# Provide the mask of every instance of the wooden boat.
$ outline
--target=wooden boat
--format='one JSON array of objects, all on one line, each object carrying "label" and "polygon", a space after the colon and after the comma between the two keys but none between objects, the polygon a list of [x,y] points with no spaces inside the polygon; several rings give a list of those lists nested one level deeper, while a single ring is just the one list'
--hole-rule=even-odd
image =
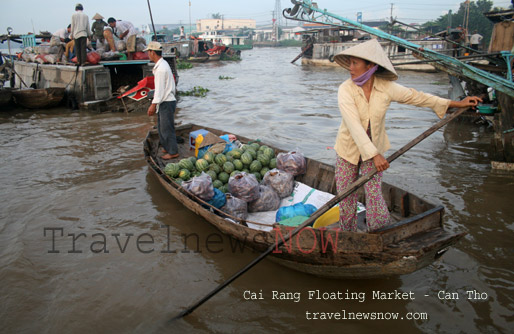
[{"label": "wooden boat", "polygon": [[[390,225],[370,233],[342,231],[334,226],[322,229],[307,228],[267,257],[289,268],[318,276],[336,278],[373,278],[411,273],[430,264],[444,254],[448,248],[460,239],[465,233],[453,233],[445,230],[443,224],[443,207],[429,203],[414,195],[384,182],[383,191],[394,221]],[[291,228],[286,226],[275,224],[273,230],[268,232],[247,227],[250,222],[225,215],[219,210],[209,206],[197,197],[186,191],[163,172],[166,163],[172,161],[163,161],[157,156],[162,152],[157,131],[154,129],[149,132],[144,144],[144,153],[151,170],[169,193],[188,208],[204,218],[222,232],[239,241],[249,248],[262,252],[285,236]],[[304,175],[296,176],[296,180],[319,190],[335,194],[334,167],[311,159],[307,159],[307,171]],[[184,138],[185,144],[179,144],[179,153],[182,158],[194,154],[189,149],[189,132],[201,129],[205,129],[217,135],[227,134],[222,131],[197,125],[183,125],[176,129],[177,136]],[[239,140],[244,143],[250,139],[238,135]],[[284,151],[269,145],[277,154]],[[364,197],[361,192],[358,199],[364,204]],[[333,243],[327,242],[332,237]]]},{"label": "wooden boat", "polygon": [[8,88],[4,88],[0,89],[0,107],[6,107],[11,103],[12,99],[12,89]]},{"label": "wooden boat", "polygon": [[39,109],[50,108],[58,105],[63,100],[65,92],[65,88],[47,88],[43,89],[33,89],[17,90],[13,91],[13,96],[15,103],[25,108],[34,109]]}]

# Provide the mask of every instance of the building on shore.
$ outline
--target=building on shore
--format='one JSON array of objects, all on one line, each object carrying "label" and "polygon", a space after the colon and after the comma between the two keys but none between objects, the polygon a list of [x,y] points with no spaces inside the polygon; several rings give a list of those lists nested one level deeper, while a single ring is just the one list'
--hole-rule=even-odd
[{"label": "building on shore", "polygon": [[251,29],[256,29],[256,21],[253,19],[227,19],[221,18],[219,19],[201,19],[196,21],[196,30],[200,32],[207,32],[219,30],[228,30]]}]

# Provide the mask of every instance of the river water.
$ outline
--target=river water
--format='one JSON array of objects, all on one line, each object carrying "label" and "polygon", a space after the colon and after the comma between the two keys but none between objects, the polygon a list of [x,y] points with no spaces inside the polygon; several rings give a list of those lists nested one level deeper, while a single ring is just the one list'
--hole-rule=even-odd
[{"label": "river water", "polygon": [[[514,174],[491,171],[487,153],[492,132],[487,126],[463,122],[449,124],[394,162],[385,174],[385,180],[446,208],[445,223],[449,230],[467,232],[466,236],[437,262],[412,274],[380,280],[333,280],[314,277],[287,269],[266,260],[259,264],[188,316],[170,324],[167,320],[202,297],[253,259],[257,254],[232,248],[232,243],[204,220],[186,209],[160,186],[143,159],[142,140],[155,121],[144,114],[74,112],[60,108],[46,111],[7,110],[0,113],[0,181],[2,185],[0,196],[0,332],[85,333],[95,332],[114,333],[320,333],[343,332],[375,333],[379,331],[407,333],[512,333],[514,329],[513,253],[514,207],[512,200]],[[205,98],[185,97],[179,104],[178,123],[194,122],[263,140],[285,149],[299,149],[309,157],[334,164],[335,154],[332,148],[340,119],[336,98],[338,85],[349,77],[341,68],[308,67],[289,63],[299,52],[298,48],[260,48],[242,52],[243,61],[202,64],[180,72],[179,90],[201,86],[210,90]],[[430,110],[393,104],[387,116],[387,129],[392,145],[390,154],[439,120]],[[449,83],[445,75],[402,72],[398,83],[445,97]],[[396,312],[404,320],[307,320],[307,312],[340,312]],[[309,291],[358,293],[363,299],[324,300],[309,299]],[[372,291],[407,292],[415,299],[373,300]],[[296,300],[273,300],[273,291],[290,292]],[[220,80],[218,76],[228,76],[231,80]],[[466,291],[475,291],[470,300]],[[263,299],[245,300],[249,296]]]}]

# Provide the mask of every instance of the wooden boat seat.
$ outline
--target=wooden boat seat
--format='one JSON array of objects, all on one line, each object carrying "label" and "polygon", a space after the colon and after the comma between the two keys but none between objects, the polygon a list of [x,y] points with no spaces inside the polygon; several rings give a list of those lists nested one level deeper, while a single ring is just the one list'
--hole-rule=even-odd
[{"label": "wooden boat seat", "polygon": [[384,246],[384,251],[395,253],[409,254],[415,256],[431,249],[438,249],[443,248],[444,251],[439,251],[436,258],[441,256],[447,249],[444,249],[445,245],[450,245],[466,234],[464,233],[457,234],[446,231],[442,228],[437,228],[430,231],[424,231],[423,233],[419,233],[395,243]]}]

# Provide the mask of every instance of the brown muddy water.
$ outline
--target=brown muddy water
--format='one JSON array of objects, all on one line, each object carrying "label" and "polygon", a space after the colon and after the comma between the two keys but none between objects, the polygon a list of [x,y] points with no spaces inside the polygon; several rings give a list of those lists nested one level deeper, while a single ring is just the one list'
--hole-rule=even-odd
[{"label": "brown muddy water", "polygon": [[[166,192],[151,173],[143,158],[142,141],[154,122],[144,114],[74,112],[64,109],[33,111],[14,109],[0,113],[0,181],[2,185],[0,196],[0,331],[4,333],[128,333],[372,333],[383,332],[416,333],[512,333],[514,317],[514,235],[513,174],[491,171],[487,153],[492,133],[489,127],[466,123],[453,123],[433,135],[393,163],[385,175],[385,180],[446,208],[445,225],[450,230],[467,232],[467,236],[435,263],[412,274],[380,280],[330,280],[298,273],[265,260],[185,318],[169,324],[167,320],[202,297],[257,256],[246,250],[242,252],[203,219],[190,212]],[[289,63],[299,52],[298,48],[277,49],[266,48],[243,51],[243,61],[195,65],[194,69],[181,71],[179,90],[187,90],[199,85],[210,90],[205,98],[184,97],[179,105],[178,121],[198,123],[261,139],[285,149],[299,149],[311,158],[335,163],[333,144],[340,121],[336,94],[338,85],[349,76],[340,68],[306,67]],[[428,110],[394,104],[388,113],[387,128],[393,147],[390,154],[439,120]],[[422,74],[402,72],[399,80],[401,84],[442,96],[447,95],[448,81],[444,74]],[[307,320],[307,312],[352,312],[382,312],[386,319],[398,312],[399,320]],[[373,300],[373,291],[406,292],[415,298],[406,300]],[[343,293],[342,300],[309,299],[309,291]],[[273,292],[290,292],[291,300],[273,300]],[[347,292],[362,297],[357,299],[343,299]],[[248,296],[263,297],[255,300],[245,300]],[[218,76],[229,76],[231,80],[220,80]],[[477,292],[468,299],[467,291]]]}]

